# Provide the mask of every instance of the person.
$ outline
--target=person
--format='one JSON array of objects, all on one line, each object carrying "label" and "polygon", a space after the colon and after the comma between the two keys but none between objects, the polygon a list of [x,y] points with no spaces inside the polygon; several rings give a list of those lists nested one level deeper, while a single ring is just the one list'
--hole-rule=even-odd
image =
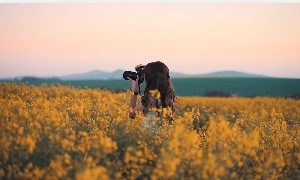
[{"label": "person", "polygon": [[[169,108],[173,113],[175,110],[174,106],[175,96],[175,91],[174,87],[170,78],[170,73],[168,67],[163,63],[159,61],[155,61],[157,62],[152,62],[147,64],[144,68],[144,79],[146,83],[144,93],[141,98],[141,103],[137,103],[137,96],[139,93],[139,88],[138,79],[139,77],[135,80],[130,79],[132,87],[131,89],[132,93],[129,105],[130,109],[129,116],[132,120],[135,118],[138,111],[142,112],[147,117],[155,115],[155,116],[159,116],[161,114],[158,112],[154,112],[150,110],[153,108]],[[159,92],[157,96],[153,96],[153,92]],[[144,65],[138,65],[137,67]]]}]

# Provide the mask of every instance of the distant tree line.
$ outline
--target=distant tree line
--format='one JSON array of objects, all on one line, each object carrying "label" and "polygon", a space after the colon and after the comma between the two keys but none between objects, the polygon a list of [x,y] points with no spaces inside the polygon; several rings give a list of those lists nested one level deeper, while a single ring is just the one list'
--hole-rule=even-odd
[{"label": "distant tree line", "polygon": [[230,93],[222,91],[216,90],[208,90],[210,91],[206,91],[203,95],[203,96],[210,97],[232,97],[232,95]]},{"label": "distant tree line", "polygon": [[[237,96],[239,95],[235,95],[224,91],[216,90],[210,90],[206,91],[203,95],[203,96],[208,97],[232,97]],[[299,101],[300,97],[300,92],[296,92],[291,95],[286,97],[287,98],[298,99]],[[268,97],[273,97],[278,98],[281,96],[275,95],[271,95]],[[258,97],[255,95],[251,96],[248,97]]]}]

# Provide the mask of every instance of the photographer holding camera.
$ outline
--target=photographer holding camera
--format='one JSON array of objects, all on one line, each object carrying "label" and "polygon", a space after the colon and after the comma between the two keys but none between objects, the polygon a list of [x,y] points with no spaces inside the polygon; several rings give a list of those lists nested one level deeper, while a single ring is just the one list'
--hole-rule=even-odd
[{"label": "photographer holding camera", "polygon": [[[150,108],[165,108],[169,107],[174,111],[175,90],[170,79],[169,70],[167,66],[163,63],[159,61],[149,63],[145,66],[139,65],[135,68],[137,72],[125,71],[122,77],[126,80],[130,80],[132,85],[131,89],[132,93],[129,106],[130,106],[131,110],[129,113],[130,118],[134,119],[137,111],[141,111],[146,116],[154,112],[150,112]],[[146,84],[145,88],[144,93],[141,98],[141,103],[137,103],[137,95],[140,94],[140,87],[139,89],[140,84],[144,82],[144,79]],[[157,90],[160,94],[159,98],[155,97],[151,94],[151,90]],[[159,116],[159,112],[155,115]]]}]

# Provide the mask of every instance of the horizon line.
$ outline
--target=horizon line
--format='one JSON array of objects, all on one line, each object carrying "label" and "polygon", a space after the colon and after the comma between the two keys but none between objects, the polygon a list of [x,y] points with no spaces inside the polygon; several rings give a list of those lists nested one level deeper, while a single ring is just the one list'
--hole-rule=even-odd
[{"label": "horizon line", "polygon": [[[254,73],[246,71],[232,70],[216,70],[218,71],[214,71],[199,73],[191,73],[193,74],[177,71],[169,71],[172,73],[178,73],[184,75],[188,77],[179,77],[182,78],[187,78],[195,76],[200,76],[209,74],[213,73],[224,72],[234,72],[247,74],[252,75],[260,76],[263,78],[273,78],[296,79],[300,79],[300,77],[294,76],[283,76],[269,75],[257,73]],[[13,79],[23,77],[27,77],[46,78],[59,78],[63,76],[75,75],[89,73],[95,71],[101,71],[105,73],[112,73],[112,72],[120,70],[125,71],[124,69],[118,68],[117,69],[109,71],[102,70],[100,69],[96,69],[83,72],[77,72],[60,75],[34,75],[30,74],[24,75],[6,76],[0,76],[0,80],[11,79]],[[198,77],[201,78],[203,77]]]}]

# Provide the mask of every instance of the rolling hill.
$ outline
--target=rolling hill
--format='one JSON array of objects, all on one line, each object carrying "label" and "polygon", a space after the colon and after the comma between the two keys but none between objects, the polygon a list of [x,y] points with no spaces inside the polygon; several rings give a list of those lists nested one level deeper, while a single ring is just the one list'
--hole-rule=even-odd
[{"label": "rolling hill", "polygon": [[[118,79],[122,79],[122,75],[124,71],[125,70],[119,69],[111,72],[109,72],[98,70],[97,70],[81,73],[72,74],[58,77],[59,79],[64,80],[101,80]],[[174,78],[202,78],[200,77],[209,78],[214,78],[218,77],[218,78],[222,77],[227,78],[267,78],[268,76],[259,75],[255,74],[248,73],[236,71],[216,71],[218,72],[213,72],[209,73],[196,75],[188,74],[177,72],[171,72],[171,77]]]},{"label": "rolling hill", "polygon": [[221,77],[230,78],[267,78],[268,76],[261,75],[249,73],[242,72],[236,71],[219,71],[217,72],[213,72],[199,75],[196,77],[207,77],[205,78],[209,77],[214,78],[214,77],[223,78]]},{"label": "rolling hill", "polygon": [[[44,77],[32,76],[21,76],[5,78],[0,78],[3,80],[21,80],[28,77],[44,79],[50,79],[71,80],[115,80],[122,79],[124,70],[122,69],[117,69],[117,70],[110,72],[99,70],[95,70],[86,72],[69,74],[70,75],[56,76],[49,76]],[[267,76],[255,74],[236,71],[216,71],[218,72],[214,72],[202,74],[187,74],[179,72],[171,72],[171,77],[174,78],[272,78],[269,76]]]}]

